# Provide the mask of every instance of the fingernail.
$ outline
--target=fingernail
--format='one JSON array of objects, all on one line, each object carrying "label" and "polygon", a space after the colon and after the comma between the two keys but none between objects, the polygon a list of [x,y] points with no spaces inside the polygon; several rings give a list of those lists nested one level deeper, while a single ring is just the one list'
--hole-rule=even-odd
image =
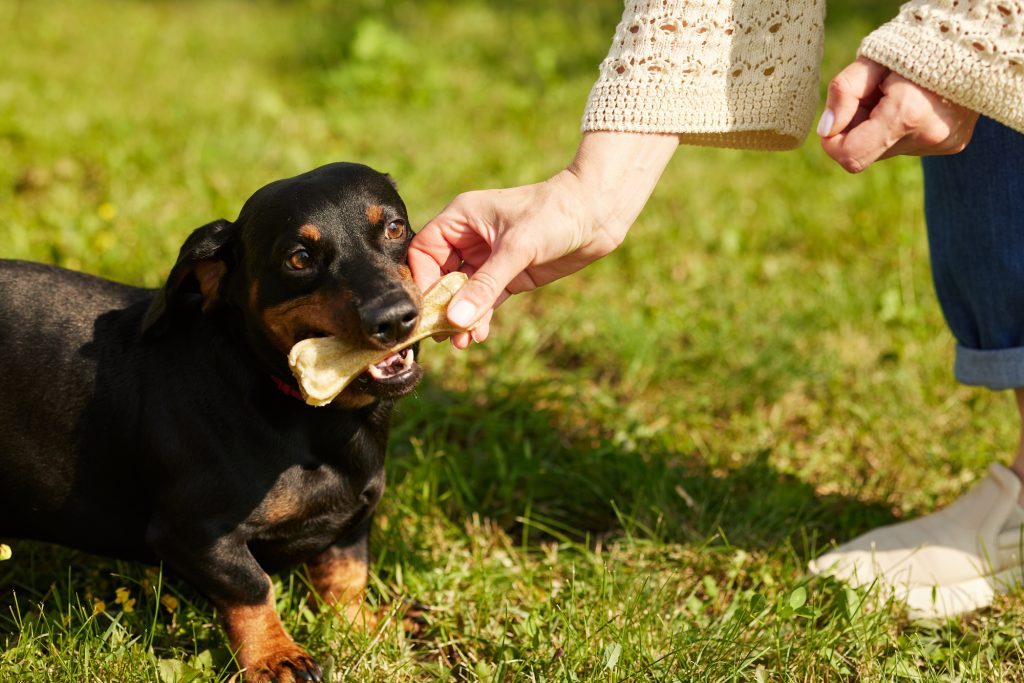
[{"label": "fingernail", "polygon": [[464,328],[468,327],[473,321],[475,317],[476,309],[474,305],[467,301],[458,301],[448,309],[447,315],[450,321],[457,326]]},{"label": "fingernail", "polygon": [[820,137],[825,137],[830,133],[835,121],[835,113],[830,109],[825,109],[822,114],[818,123],[816,131]]}]

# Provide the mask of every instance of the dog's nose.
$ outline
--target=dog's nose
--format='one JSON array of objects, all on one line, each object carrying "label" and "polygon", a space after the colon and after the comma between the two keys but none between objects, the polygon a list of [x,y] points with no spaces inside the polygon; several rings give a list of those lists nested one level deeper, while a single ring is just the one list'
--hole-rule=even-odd
[{"label": "dog's nose", "polygon": [[403,291],[399,296],[393,296],[379,299],[361,307],[360,316],[364,333],[370,338],[384,347],[389,347],[408,338],[415,327],[420,312],[412,301]]}]

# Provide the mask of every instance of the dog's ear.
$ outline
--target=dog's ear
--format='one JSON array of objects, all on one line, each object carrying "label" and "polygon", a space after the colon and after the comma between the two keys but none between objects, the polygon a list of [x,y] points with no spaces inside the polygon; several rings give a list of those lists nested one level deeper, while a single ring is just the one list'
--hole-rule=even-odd
[{"label": "dog's ear", "polygon": [[204,312],[211,310],[220,302],[222,280],[234,264],[233,245],[237,231],[236,225],[224,219],[219,219],[194,230],[185,241],[164,287],[157,292],[143,319],[142,334],[146,337],[157,335],[165,329],[176,307],[184,301],[199,299]]}]

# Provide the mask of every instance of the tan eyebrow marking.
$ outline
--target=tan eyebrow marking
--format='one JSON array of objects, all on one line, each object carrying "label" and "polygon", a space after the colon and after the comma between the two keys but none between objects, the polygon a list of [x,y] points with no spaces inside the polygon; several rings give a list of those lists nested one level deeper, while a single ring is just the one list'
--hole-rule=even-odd
[{"label": "tan eyebrow marking", "polygon": [[382,206],[374,204],[369,204],[366,209],[366,215],[369,221],[373,224],[376,224],[382,221],[384,211]]},{"label": "tan eyebrow marking", "polygon": [[322,238],[322,234],[319,228],[311,224],[306,224],[300,227],[298,232],[299,236],[314,241],[318,241]]}]

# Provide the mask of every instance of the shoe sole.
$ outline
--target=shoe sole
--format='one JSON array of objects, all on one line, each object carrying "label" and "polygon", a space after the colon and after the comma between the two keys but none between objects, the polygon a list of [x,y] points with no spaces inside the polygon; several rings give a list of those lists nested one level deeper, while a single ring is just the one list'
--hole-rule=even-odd
[{"label": "shoe sole", "polygon": [[912,619],[931,619],[952,617],[990,606],[996,594],[1008,592],[1022,585],[1021,567],[1014,567],[991,575],[983,576],[958,583],[944,586],[917,587],[904,591],[898,590],[895,597],[906,602],[908,609],[908,616]]}]

